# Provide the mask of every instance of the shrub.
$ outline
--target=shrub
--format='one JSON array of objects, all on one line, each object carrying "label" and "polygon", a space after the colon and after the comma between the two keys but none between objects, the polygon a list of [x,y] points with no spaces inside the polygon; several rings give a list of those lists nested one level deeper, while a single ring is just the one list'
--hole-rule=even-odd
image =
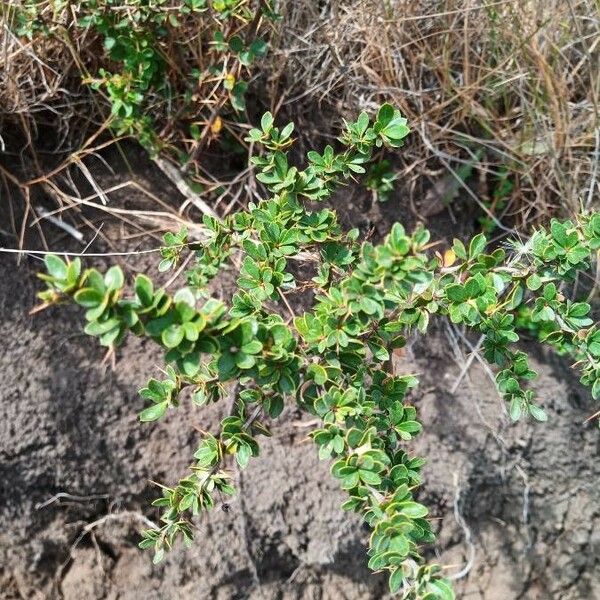
[{"label": "shrub", "polygon": [[[242,469],[259,453],[258,436],[270,434],[264,417],[277,418],[288,401],[321,418],[321,425],[311,433],[321,459],[333,460],[331,472],[349,496],[342,508],[359,513],[372,528],[368,551],[370,569],[389,572],[390,589],[406,598],[453,598],[453,592],[439,565],[421,565],[421,546],[434,540],[427,509],[415,499],[424,459],[410,455],[406,447],[422,426],[406,394],[418,384],[415,377],[392,373],[390,353],[405,344],[407,330],[426,332],[432,316],[444,317],[484,334],[484,357],[499,368],[495,382],[515,421],[526,415],[543,422],[548,417],[526,385],[535,375],[524,352],[516,348],[515,316],[528,306],[536,320],[553,324],[550,341],[569,343],[578,349],[583,383],[591,386],[594,398],[600,396],[600,330],[589,317],[590,304],[565,299],[559,284],[573,281],[578,271],[589,269],[593,253],[600,247],[600,213],[582,215],[575,221],[552,221],[549,229],[538,229],[526,244],[514,242],[510,254],[500,247],[490,251],[483,233],[476,236],[466,245],[457,240],[444,254],[432,253],[429,232],[422,227],[409,234],[397,222],[380,245],[357,241],[358,231],[343,232],[332,209],[310,210],[307,202],[326,200],[341,181],[363,173],[376,147],[398,148],[409,131],[404,118],[391,105],[382,105],[373,123],[365,112],[344,127],[339,153],[331,146],[308,153],[308,167],[302,170],[289,164],[287,152],[292,142],[293,124],[278,129],[269,113],[263,116],[260,129],[250,130],[249,141],[262,144],[267,151],[253,160],[272,196],[222,221],[205,217],[210,240],[202,244],[188,241],[184,230],[167,236],[160,269],[174,268],[185,253],[196,252],[196,263],[187,272],[187,285],[171,297],[144,275],[136,276],[133,295],[124,296],[124,274],[115,266],[103,275],[94,269],[83,270],[79,258],[68,263],[53,255],[46,256],[47,289],[39,294],[45,305],[72,299],[86,310],[86,332],[111,349],[121,344],[128,332],[150,337],[166,350],[166,378],[150,380],[140,393],[147,403],[139,419],[152,422],[179,406],[184,388],[191,390],[191,402],[199,407],[235,394],[235,410],[222,421],[219,433],[202,436],[191,471],[173,487],[165,487],[154,505],[163,509],[160,529],[145,531],[141,547],[154,549],[157,562],[179,537],[188,544],[194,538],[191,517],[211,508],[220,495],[235,492],[224,464],[233,456]],[[285,296],[298,285],[290,265],[295,259],[312,264],[314,277],[307,283],[314,292],[312,307],[296,317]],[[225,263],[240,264],[236,291],[229,306],[207,296],[207,285]]]},{"label": "shrub", "polygon": [[[37,0],[19,0],[5,6],[7,23],[16,34],[34,44],[41,59],[45,59],[44,48],[48,48],[48,61],[59,70],[77,68],[84,82],[90,85],[109,106],[108,123],[115,134],[132,136],[153,154],[160,153],[173,157],[193,171],[199,146],[224,133],[223,123],[228,117],[235,121],[244,110],[249,68],[268,51],[265,23],[278,18],[269,0],[250,2],[246,0],[183,0],[179,3],[168,0],[86,0],[73,4],[62,0],[50,3]],[[56,65],[57,57],[64,54],[69,58],[66,65]],[[26,85],[24,79],[15,72],[14,81]],[[16,72],[20,64],[7,65]],[[66,93],[62,86],[56,92]]]}]

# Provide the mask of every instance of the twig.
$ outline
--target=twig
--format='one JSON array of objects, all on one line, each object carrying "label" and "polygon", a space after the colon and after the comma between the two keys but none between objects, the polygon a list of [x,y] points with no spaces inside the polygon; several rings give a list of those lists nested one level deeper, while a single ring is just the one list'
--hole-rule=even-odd
[{"label": "twig", "polygon": [[593,414],[587,418],[583,422],[584,425],[595,418],[600,416],[600,411],[597,411],[597,412]]},{"label": "twig", "polygon": [[52,254],[69,257],[99,257],[122,256],[127,256],[160,252],[162,249],[161,247],[143,250],[117,252],[99,253],[75,252],[68,252],[57,250],[39,251],[41,250],[22,250],[11,248],[0,247],[0,253],[6,253],[24,255],[39,255],[43,256]]},{"label": "twig", "polygon": [[[489,365],[482,357],[480,353],[480,349],[482,341],[481,338],[475,346],[471,344],[465,335],[456,328],[453,328],[462,341],[468,348],[471,353],[467,362],[472,361],[474,357],[478,362],[491,382],[495,389],[497,389],[496,379]],[[508,415],[505,402],[501,402],[501,407],[503,412]],[[447,321],[446,323],[449,333],[451,333],[451,328]],[[498,394],[500,400],[502,400],[501,396]],[[453,389],[453,393],[457,390]]]},{"label": "twig", "polygon": [[79,168],[86,178],[98,196],[102,204],[106,206],[108,203],[108,198],[104,192],[96,182],[91,173],[87,167],[81,159],[77,158],[73,161]]},{"label": "twig", "polygon": [[51,215],[46,209],[42,207],[38,207],[36,210],[39,212],[43,219],[55,225],[70,235],[74,238],[80,243],[85,244],[84,235],[74,227],[66,222]]},{"label": "twig", "polygon": [[168,289],[178,278],[194,256],[194,252],[190,252],[186,257],[182,263],[169,280],[163,285],[164,289]]},{"label": "twig", "polygon": [[527,547],[530,548],[532,542],[528,525],[529,523],[529,505],[530,487],[528,475],[520,465],[515,464],[515,469],[521,477],[524,483],[523,492],[522,521],[524,526],[528,544]]},{"label": "twig", "polygon": [[460,384],[468,372],[472,364],[474,359],[476,358],[476,354],[484,340],[485,335],[481,335],[479,339],[475,345],[473,350],[471,354],[466,361],[454,384],[451,389],[451,394],[455,394]]},{"label": "twig", "polygon": [[83,530],[84,534],[89,532],[98,526],[110,521],[123,521],[136,520],[142,523],[151,529],[158,530],[159,526],[154,522],[142,514],[132,511],[124,511],[117,513],[110,513],[84,526]]},{"label": "twig", "polygon": [[106,499],[110,497],[109,494],[101,494],[87,495],[83,496],[70,494],[65,492],[59,492],[47,500],[43,502],[35,504],[35,509],[39,510],[48,506],[62,499],[66,499],[75,502],[85,502],[89,501],[94,500]]},{"label": "twig", "polygon": [[251,544],[246,516],[246,510],[243,491],[243,474],[236,462],[236,485],[238,492],[240,507],[239,515],[241,523],[241,527],[245,545],[246,553],[248,556],[253,583],[258,588],[260,588],[261,584],[257,566],[254,557]]},{"label": "twig", "polygon": [[173,183],[184,197],[203,213],[219,220],[218,216],[212,208],[194,192],[181,175],[176,167],[172,165],[167,161],[159,157],[154,157],[154,162],[168,179]]},{"label": "twig", "polygon": [[[516,471],[523,481],[523,496],[522,521],[525,527],[525,532],[527,540],[527,548],[531,547],[531,537],[528,525],[529,517],[529,503],[530,487],[528,475],[523,467],[518,463],[522,457],[516,457],[513,467]],[[481,421],[491,434],[495,440],[503,455],[507,455],[510,453],[507,443],[500,434],[486,419],[483,414],[479,403],[476,399],[476,395],[471,395],[477,413]],[[459,346],[453,338],[456,353],[462,355]],[[502,478],[504,481],[504,469],[505,465],[503,464],[500,469]],[[452,329],[447,325],[449,336],[452,337]],[[462,339],[472,348],[465,338]],[[506,410],[503,404],[505,413]]]},{"label": "twig", "polygon": [[151,529],[158,530],[159,526],[154,522],[149,519],[142,514],[132,511],[125,511],[116,513],[109,513],[98,519],[85,525],[80,533],[70,547],[67,559],[59,567],[56,574],[56,578],[59,582],[62,578],[62,573],[72,559],[72,554],[84,537],[91,532],[97,527],[109,521],[139,521],[147,527]]}]

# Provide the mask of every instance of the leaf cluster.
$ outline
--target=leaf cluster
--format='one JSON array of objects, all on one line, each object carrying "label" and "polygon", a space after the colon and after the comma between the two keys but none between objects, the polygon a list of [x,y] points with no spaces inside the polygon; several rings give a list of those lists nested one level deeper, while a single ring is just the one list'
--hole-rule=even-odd
[{"label": "leaf cluster", "polygon": [[[85,51],[78,59],[82,66],[83,80],[107,100],[110,108],[110,124],[116,135],[132,135],[150,152],[172,154],[184,164],[190,160],[197,145],[207,135],[219,135],[223,116],[236,119],[244,111],[249,69],[268,52],[265,23],[279,18],[269,0],[181,0],[84,0],[75,4],[63,1],[45,3],[34,0],[23,0],[17,7],[14,18],[15,34],[34,41],[55,39],[64,40],[67,32],[79,41],[99,44],[103,51],[92,60]],[[216,105],[218,121],[208,128],[201,125],[211,118],[211,112]],[[70,49],[74,43],[66,40]]]}]

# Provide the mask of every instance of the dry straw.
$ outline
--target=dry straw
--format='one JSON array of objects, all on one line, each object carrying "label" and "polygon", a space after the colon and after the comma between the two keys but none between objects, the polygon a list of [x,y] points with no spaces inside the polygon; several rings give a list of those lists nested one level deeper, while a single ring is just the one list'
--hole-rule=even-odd
[{"label": "dry straw", "polygon": [[[443,209],[462,185],[464,197],[521,231],[553,214],[571,215],[582,206],[589,207],[598,199],[600,139],[599,103],[600,25],[597,4],[592,0],[448,0],[442,3],[423,0],[330,0],[317,3],[310,0],[288,0],[276,5],[283,18],[272,28],[270,54],[254,67],[253,103],[291,114],[310,147],[337,130],[340,119],[388,101],[398,106],[408,118],[414,132],[402,153],[403,196],[417,216],[425,218]],[[54,15],[57,35],[20,38],[13,31],[15,9],[23,0],[11,0],[0,7],[0,194],[20,189],[18,217],[12,217],[21,244],[26,227],[44,220],[34,193],[41,193],[50,214],[80,211],[91,187],[101,209],[126,222],[138,221],[141,216],[113,204],[85,163],[115,140],[107,136],[108,104],[100,92],[94,92],[81,80],[98,70],[102,47],[89,30],[72,27],[74,17],[70,4]],[[169,209],[174,217],[164,219],[165,206],[160,206],[153,218],[144,213],[143,227],[172,227],[172,220],[197,221],[200,212],[227,214],[257,195],[250,168],[227,178],[204,161],[184,177],[204,186],[200,198],[166,161],[158,162],[180,190],[186,189],[180,205]],[[224,101],[217,81],[204,85],[198,99],[205,135],[201,141],[187,148],[193,156],[203,155]],[[178,41],[187,40],[186,60],[202,65],[207,59],[204,29],[177,29]],[[161,132],[168,160],[179,142],[176,130],[163,118]],[[225,118],[220,126],[234,139],[243,139],[245,123]],[[181,56],[167,52],[181,47],[176,44],[164,46],[171,77],[178,72]],[[75,194],[73,181],[83,174],[87,189]],[[40,2],[43,11],[52,11],[54,3]]]},{"label": "dry straw", "polygon": [[[474,165],[487,184],[476,188],[475,198],[491,207],[499,215],[523,230],[550,214],[570,214],[598,199],[599,113],[600,24],[597,4],[590,0],[517,0],[503,1],[449,0],[445,2],[402,0],[333,1],[320,3],[305,1],[285,3],[284,25],[275,41],[277,58],[270,63],[272,97],[278,97],[278,105],[292,108],[296,119],[315,114],[315,103],[325,113],[347,115],[389,100],[407,116],[415,133],[402,153],[405,163],[403,172],[415,210],[419,211],[418,199],[426,197],[427,189],[444,190],[444,181],[460,178],[460,165]],[[500,207],[495,190],[507,172],[511,184]],[[427,206],[422,217],[436,208]]]}]

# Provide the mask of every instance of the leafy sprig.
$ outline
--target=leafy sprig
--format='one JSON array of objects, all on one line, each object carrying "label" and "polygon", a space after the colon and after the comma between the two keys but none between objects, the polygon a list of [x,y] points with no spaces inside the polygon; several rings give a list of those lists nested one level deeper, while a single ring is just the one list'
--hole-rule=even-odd
[{"label": "leafy sprig", "polygon": [[[552,324],[552,343],[568,343],[577,349],[583,384],[591,386],[594,398],[600,396],[600,329],[590,320],[588,303],[569,301],[559,291],[560,282],[572,281],[578,271],[588,269],[600,242],[600,214],[582,214],[577,221],[552,221],[549,230],[539,229],[526,245],[514,244],[510,253],[501,248],[490,250],[483,234],[475,236],[467,246],[457,240],[444,255],[432,253],[429,232],[419,227],[410,235],[397,223],[380,244],[357,243],[357,231],[344,233],[331,209],[310,210],[302,201],[325,200],[341,182],[363,173],[376,147],[398,148],[409,131],[405,121],[393,107],[384,104],[372,122],[365,112],[344,127],[339,151],[328,145],[322,152],[310,151],[305,169],[290,164],[293,125],[278,129],[268,112],[248,139],[263,145],[266,153],[253,159],[260,172],[257,177],[271,192],[267,199],[221,221],[206,217],[209,242],[189,248],[185,231],[168,238],[161,267],[172,268],[184,252],[194,251],[197,262],[187,271],[188,285],[171,297],[141,274],[134,280],[134,297],[125,297],[123,273],[113,267],[106,274],[49,256],[46,260],[48,289],[39,296],[48,305],[71,298],[88,310],[86,331],[111,348],[121,344],[127,332],[150,337],[165,349],[166,380],[152,379],[140,393],[149,403],[140,416],[151,421],[178,407],[188,388],[196,406],[221,400],[233,390],[234,410],[216,435],[205,434],[199,444],[190,473],[154,503],[163,509],[161,529],[146,532],[141,546],[155,548],[157,561],[181,537],[187,544],[193,539],[193,516],[212,507],[220,496],[234,491],[225,467],[231,455],[242,469],[259,451],[258,436],[270,434],[263,417],[276,418],[290,401],[322,420],[311,434],[321,458],[333,460],[331,472],[349,496],[343,509],[359,513],[372,528],[368,554],[371,569],[389,572],[390,589],[406,598],[454,598],[439,566],[421,564],[421,547],[434,540],[426,508],[415,499],[424,459],[410,455],[408,445],[423,428],[408,394],[418,384],[414,376],[397,376],[390,368],[391,351],[403,346],[411,328],[425,333],[433,316],[444,317],[484,334],[484,357],[498,369],[496,383],[514,421],[527,414],[542,422],[548,417],[526,384],[535,376],[526,354],[515,346],[519,339],[515,324],[524,307],[532,310],[533,319]],[[238,269],[238,288],[228,305],[208,297],[206,285],[224,265]],[[286,294],[300,284],[314,289],[313,307],[290,319]],[[317,274],[308,281],[298,281],[290,260],[310,260]]]}]

